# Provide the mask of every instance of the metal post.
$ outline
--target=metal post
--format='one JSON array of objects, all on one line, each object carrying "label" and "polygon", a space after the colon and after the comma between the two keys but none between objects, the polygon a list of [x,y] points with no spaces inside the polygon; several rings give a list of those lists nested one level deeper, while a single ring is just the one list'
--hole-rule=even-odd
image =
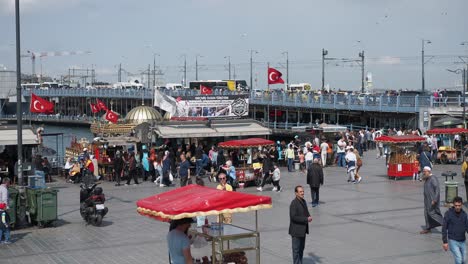
[{"label": "metal post", "polygon": [[17,145],[18,143],[17,150],[17,171],[19,187],[23,185],[23,166],[22,161],[23,163],[22,138],[22,107],[21,100],[22,96],[21,83],[21,64],[20,33],[20,19],[19,4],[19,0],[15,0],[15,5],[16,30],[16,60],[17,66],[16,64],[17,86],[17,101],[16,105],[17,119]]},{"label": "metal post", "polygon": [[196,74],[195,79],[198,80],[198,56],[196,56],[196,66],[195,64],[196,68]]},{"label": "metal post", "polygon": [[424,60],[424,38],[422,41],[421,61],[422,65],[422,93],[424,93],[425,89],[425,81],[424,74],[425,76],[424,71],[424,63],[425,65]]},{"label": "metal post", "polygon": [[153,54],[153,89],[156,85],[156,61],[155,57],[156,59],[156,54]]},{"label": "metal post", "polygon": [[253,60],[252,58],[253,50],[250,50],[250,90],[253,90]]},{"label": "metal post", "polygon": [[365,91],[364,79],[365,77],[364,78],[365,62],[365,55],[364,50],[359,54],[361,58],[361,76],[362,74],[361,79],[362,79],[361,82],[362,82],[361,85],[361,92],[364,93]]},{"label": "metal post", "polygon": [[463,123],[463,127],[466,129],[466,92],[468,88],[468,65],[467,63],[466,67],[463,72],[463,110],[462,117]]},{"label": "metal post", "polygon": [[150,86],[150,80],[151,66],[152,65],[148,64],[148,71],[147,75],[148,81],[147,79],[148,86],[147,86],[149,90]]},{"label": "metal post", "polygon": [[186,55],[184,55],[184,89],[187,85],[187,78],[186,80],[187,76],[187,68]]},{"label": "metal post", "polygon": [[322,49],[322,90],[324,90],[325,82],[325,56],[328,55],[328,51],[324,49]]}]

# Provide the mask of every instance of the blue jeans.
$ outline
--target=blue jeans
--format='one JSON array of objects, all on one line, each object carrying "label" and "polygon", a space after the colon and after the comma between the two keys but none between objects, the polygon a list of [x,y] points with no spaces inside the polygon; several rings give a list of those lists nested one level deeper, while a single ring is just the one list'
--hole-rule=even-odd
[{"label": "blue jeans", "polygon": [[345,167],[346,165],[345,157],[345,153],[344,152],[342,153],[337,153],[338,159],[338,164],[336,164],[340,167]]},{"label": "blue jeans", "polygon": [[[11,229],[7,228],[4,230],[3,231],[0,227],[0,241],[1,241],[9,242],[10,240],[10,230]],[[2,236],[4,235],[5,239],[3,240],[2,241]]]},{"label": "blue jeans", "polygon": [[293,159],[292,158],[288,158],[288,171],[291,172],[293,171]]},{"label": "blue jeans", "polygon": [[458,264],[464,264],[466,260],[466,254],[465,241],[461,241],[461,242],[455,240],[449,239],[448,243],[449,245],[450,251],[452,252],[455,262],[453,263]]},{"label": "blue jeans", "polygon": [[293,260],[293,264],[302,264],[304,247],[305,247],[305,237],[296,237],[292,236],[292,250]]},{"label": "blue jeans", "polygon": [[200,176],[199,175],[203,167],[202,159],[197,159],[196,162],[196,176]]}]

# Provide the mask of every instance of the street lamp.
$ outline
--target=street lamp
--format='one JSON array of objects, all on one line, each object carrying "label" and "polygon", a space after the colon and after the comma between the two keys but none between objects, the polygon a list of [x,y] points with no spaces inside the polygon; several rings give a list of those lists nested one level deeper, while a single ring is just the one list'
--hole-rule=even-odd
[{"label": "street lamp", "polygon": [[462,84],[463,88],[462,101],[463,110],[462,113],[463,127],[466,128],[466,93],[468,80],[468,69],[462,68],[464,69],[459,69],[453,70],[447,69],[447,71],[457,74],[463,73],[462,74]]},{"label": "street lamp", "polygon": [[286,55],[286,87],[288,90],[289,84],[289,55],[288,51],[282,52],[283,55]]},{"label": "street lamp", "polygon": [[254,50],[250,50],[250,88],[252,91],[253,87],[253,53],[258,54],[258,51]]},{"label": "street lamp", "polygon": [[228,61],[228,68],[229,76],[228,80],[231,80],[231,56],[225,56],[224,58],[226,59],[227,57]]},{"label": "street lamp", "polygon": [[365,91],[364,78],[365,62],[365,55],[364,50],[361,52],[359,52],[359,56],[361,59],[361,93],[364,93]]},{"label": "street lamp", "polygon": [[19,186],[23,186],[23,167],[22,160],[23,162],[22,144],[23,146],[22,137],[22,106],[21,101],[22,103],[21,74],[21,64],[20,33],[20,13],[19,0],[15,0],[15,13],[16,35],[16,73],[17,81],[16,85],[17,93],[17,105],[16,103],[17,124],[17,171]]},{"label": "street lamp", "polygon": [[325,56],[328,55],[328,50],[322,49],[322,92],[325,88]]},{"label": "street lamp", "polygon": [[158,56],[159,58],[160,54],[158,53],[153,53],[153,89],[156,85],[156,56]]},{"label": "street lamp", "polygon": [[433,43],[429,40],[422,39],[422,48],[421,52],[422,56],[421,58],[422,68],[422,93],[426,92],[425,91],[425,79],[424,66],[426,62],[425,63],[425,59],[424,50],[425,44],[429,44]]},{"label": "street lamp", "polygon": [[198,60],[199,56],[201,58],[204,56],[197,54],[196,55],[196,78],[194,79],[198,80]]}]

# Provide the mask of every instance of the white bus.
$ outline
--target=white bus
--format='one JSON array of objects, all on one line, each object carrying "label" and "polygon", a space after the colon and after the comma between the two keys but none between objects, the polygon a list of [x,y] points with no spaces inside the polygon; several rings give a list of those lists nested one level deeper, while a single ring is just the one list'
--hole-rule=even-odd
[{"label": "white bus", "polygon": [[300,83],[298,84],[290,84],[288,90],[290,92],[297,92],[310,91],[311,89],[311,85],[308,83]]}]

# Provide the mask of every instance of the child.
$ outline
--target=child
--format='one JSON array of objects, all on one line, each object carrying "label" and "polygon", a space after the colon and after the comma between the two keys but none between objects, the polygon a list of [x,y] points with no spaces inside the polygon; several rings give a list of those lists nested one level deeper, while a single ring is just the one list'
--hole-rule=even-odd
[{"label": "child", "polygon": [[[10,219],[8,214],[6,211],[6,204],[4,203],[0,203],[0,243],[3,244],[10,244],[10,225],[9,227]],[[4,241],[2,241],[2,236],[6,237]]]},{"label": "child", "polygon": [[414,163],[414,168],[413,181],[420,180],[418,181],[422,181],[419,174],[420,165],[418,160],[417,159]]},{"label": "child", "polygon": [[282,189],[279,184],[280,180],[280,170],[277,164],[275,162],[274,166],[273,177],[272,177],[274,188],[271,190],[275,191],[280,192],[282,191]]},{"label": "child", "polygon": [[305,156],[303,152],[303,151],[300,150],[299,152],[299,156],[300,168],[301,172],[304,172],[305,166]]}]

